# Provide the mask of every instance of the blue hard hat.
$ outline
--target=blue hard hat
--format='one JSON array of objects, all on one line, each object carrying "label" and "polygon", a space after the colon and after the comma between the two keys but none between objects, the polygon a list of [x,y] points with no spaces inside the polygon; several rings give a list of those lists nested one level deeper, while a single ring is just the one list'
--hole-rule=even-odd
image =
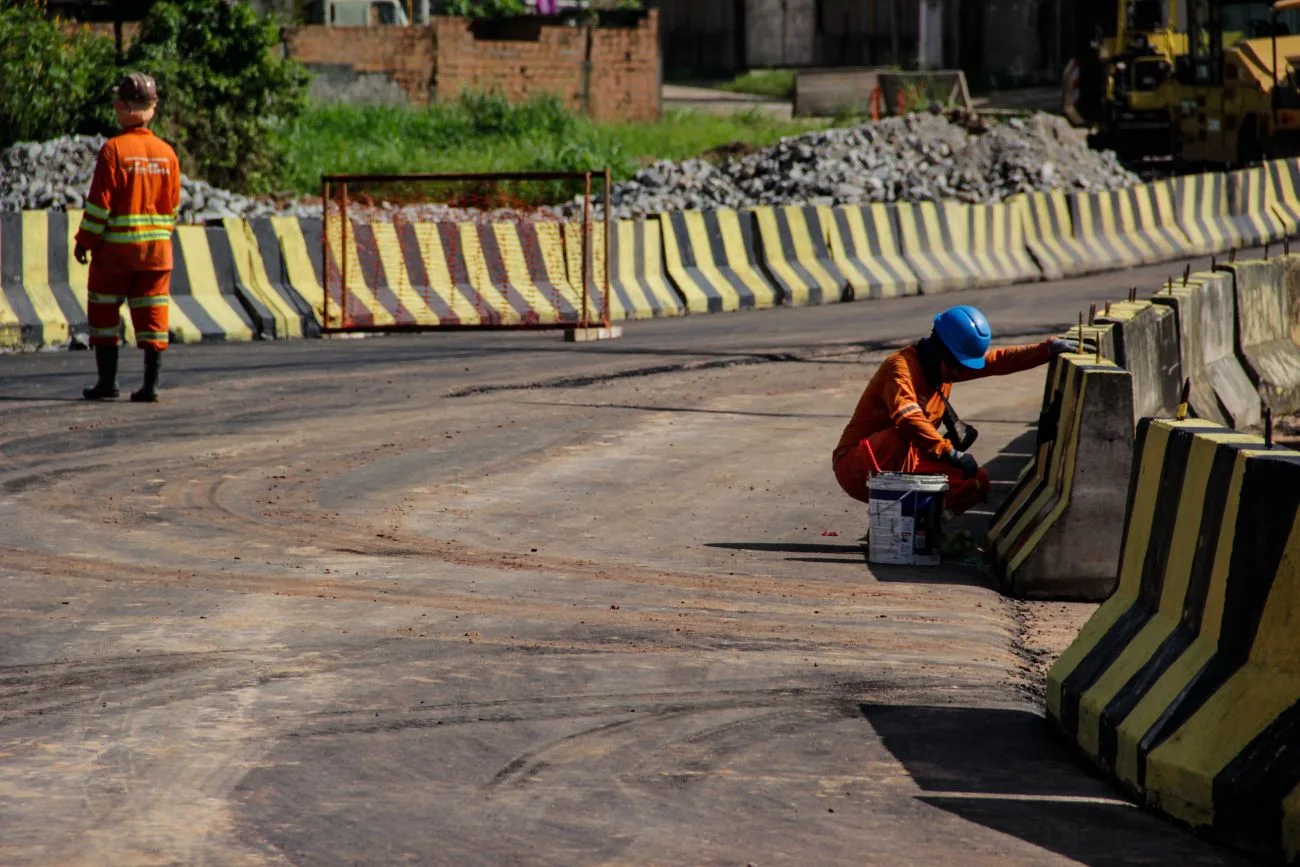
[{"label": "blue hard hat", "polygon": [[985,355],[991,342],[991,329],[983,313],[973,306],[963,305],[950,308],[934,318],[934,331],[940,340],[962,366],[977,370],[985,367]]}]

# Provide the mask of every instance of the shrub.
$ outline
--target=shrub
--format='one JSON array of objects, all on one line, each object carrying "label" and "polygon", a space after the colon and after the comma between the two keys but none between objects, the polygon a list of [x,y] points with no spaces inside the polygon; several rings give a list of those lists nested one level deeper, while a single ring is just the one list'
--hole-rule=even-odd
[{"label": "shrub", "polygon": [[175,146],[187,171],[217,185],[247,192],[264,192],[273,189],[278,179],[278,153],[273,132],[276,125],[295,118],[304,110],[307,75],[297,62],[277,56],[278,28],[270,17],[257,14],[247,3],[227,3],[222,0],[165,0],[152,7],[127,55],[127,66],[153,75],[159,84],[160,104],[155,130]]},{"label": "shrub", "polygon": [[46,18],[42,6],[29,3],[10,3],[0,0],[0,82],[0,148],[21,141],[41,141],[71,133],[101,134],[113,131],[112,94],[119,73],[114,41],[82,29],[65,34],[57,23]]}]

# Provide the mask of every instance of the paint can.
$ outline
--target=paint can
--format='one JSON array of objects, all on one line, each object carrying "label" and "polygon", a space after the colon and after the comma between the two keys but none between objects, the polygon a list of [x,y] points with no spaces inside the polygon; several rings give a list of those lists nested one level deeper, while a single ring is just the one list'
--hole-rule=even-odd
[{"label": "paint can", "polygon": [[938,565],[940,561],[941,526],[945,494],[949,486],[947,476],[892,473],[881,473],[868,479],[869,497],[868,513],[869,523],[868,561],[872,563],[899,565]]}]

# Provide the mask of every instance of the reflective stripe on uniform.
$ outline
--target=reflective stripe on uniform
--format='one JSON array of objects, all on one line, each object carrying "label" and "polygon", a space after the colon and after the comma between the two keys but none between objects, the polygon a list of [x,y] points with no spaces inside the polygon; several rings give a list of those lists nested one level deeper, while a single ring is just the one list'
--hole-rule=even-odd
[{"label": "reflective stripe on uniform", "polygon": [[120,296],[93,292],[88,292],[88,301],[91,303],[120,305],[121,302],[125,296]]},{"label": "reflective stripe on uniform", "polygon": [[893,415],[892,420],[896,422],[901,418],[908,415],[917,414],[921,414],[921,407],[916,403],[908,403],[899,408]]},{"label": "reflective stripe on uniform", "polygon": [[136,334],[137,343],[145,341],[163,342],[167,342],[169,338],[168,332],[153,332],[137,331]]},{"label": "reflective stripe on uniform", "polygon": [[84,216],[81,225],[81,230],[98,235],[104,233],[105,227],[102,223],[93,221],[89,216]]},{"label": "reflective stripe on uniform", "polygon": [[96,205],[91,202],[85,202],[84,209],[86,215],[94,217],[102,221],[106,219],[110,216],[109,210]]},{"label": "reflective stripe on uniform", "polygon": [[172,233],[170,229],[153,230],[118,233],[108,233],[104,235],[105,242],[121,244],[128,243],[139,243],[153,241],[164,241],[170,239]]},{"label": "reflective stripe on uniform", "polygon": [[110,217],[107,224],[112,227],[147,225],[171,226],[175,221],[175,216],[168,214],[160,214],[132,215],[128,214]]},{"label": "reflective stripe on uniform", "polygon": [[92,337],[116,337],[119,330],[119,326],[115,325],[107,327],[90,327],[89,332]]},{"label": "reflective stripe on uniform", "polygon": [[169,304],[169,297],[165,295],[155,295],[151,296],[146,296],[132,297],[128,299],[128,306],[131,308],[138,308],[154,306],[161,306]]}]

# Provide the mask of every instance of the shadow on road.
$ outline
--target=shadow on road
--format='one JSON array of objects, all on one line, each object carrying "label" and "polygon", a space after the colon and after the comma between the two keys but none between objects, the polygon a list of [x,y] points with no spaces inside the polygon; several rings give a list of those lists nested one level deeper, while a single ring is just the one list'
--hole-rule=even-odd
[{"label": "shadow on road", "polygon": [[885,746],[904,766],[921,791],[918,800],[975,823],[1021,839],[1091,867],[1140,864],[1231,865],[1251,863],[1230,852],[1210,847],[1179,827],[1132,804],[1114,788],[1084,771],[1039,715],[1024,709],[937,707],[860,704],[860,710]]}]

